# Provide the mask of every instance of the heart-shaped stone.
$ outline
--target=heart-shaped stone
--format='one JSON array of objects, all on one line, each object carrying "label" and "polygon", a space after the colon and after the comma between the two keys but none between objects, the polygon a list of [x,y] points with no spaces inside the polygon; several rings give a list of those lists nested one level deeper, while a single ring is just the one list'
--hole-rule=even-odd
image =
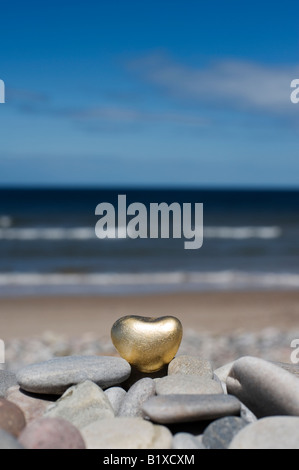
[{"label": "heart-shaped stone", "polygon": [[182,324],[177,318],[170,316],[156,318],[131,315],[123,317],[117,320],[112,327],[111,332],[112,341],[121,356],[142,372],[151,373],[159,370],[173,359],[180,345],[183,332]]}]

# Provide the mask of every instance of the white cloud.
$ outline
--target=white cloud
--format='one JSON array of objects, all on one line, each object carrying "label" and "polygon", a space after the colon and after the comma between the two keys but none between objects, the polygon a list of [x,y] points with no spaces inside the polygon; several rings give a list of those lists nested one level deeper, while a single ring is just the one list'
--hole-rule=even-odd
[{"label": "white cloud", "polygon": [[159,87],[172,96],[203,102],[225,104],[234,108],[250,109],[278,113],[291,112],[295,109],[291,106],[290,97],[291,91],[290,84],[293,79],[299,76],[299,66],[273,66],[241,60],[221,60],[215,61],[206,66],[189,66],[176,62],[161,54],[155,54],[129,62],[129,67],[140,75],[145,80]]},{"label": "white cloud", "polygon": [[112,106],[106,106],[102,107],[97,107],[83,108],[79,110],[69,111],[69,116],[80,120],[94,121],[97,120],[104,120],[107,122],[116,122],[126,124],[136,123],[159,122],[171,123],[192,126],[204,126],[207,124],[207,120],[195,113],[188,113],[186,112],[180,113],[176,111],[172,112],[140,110],[132,108],[127,108]]}]

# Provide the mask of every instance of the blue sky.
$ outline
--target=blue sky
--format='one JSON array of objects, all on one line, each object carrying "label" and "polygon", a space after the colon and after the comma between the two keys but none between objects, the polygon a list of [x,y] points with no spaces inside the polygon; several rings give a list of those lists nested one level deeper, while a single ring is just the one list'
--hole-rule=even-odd
[{"label": "blue sky", "polygon": [[0,58],[0,77],[6,84],[6,103],[0,105],[0,185],[43,186],[47,185],[122,186],[176,186],[299,187],[298,139],[299,135],[299,106],[290,102],[290,82],[299,76],[299,62],[298,1],[271,2],[229,0],[203,1],[154,0],[56,1],[13,1],[1,3]]}]

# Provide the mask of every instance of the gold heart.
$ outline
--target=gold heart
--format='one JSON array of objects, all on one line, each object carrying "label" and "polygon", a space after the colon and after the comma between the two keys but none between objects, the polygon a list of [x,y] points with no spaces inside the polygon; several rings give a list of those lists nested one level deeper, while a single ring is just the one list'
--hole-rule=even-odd
[{"label": "gold heart", "polygon": [[173,359],[180,345],[182,338],[183,330],[181,322],[177,318],[170,316],[160,317],[158,318],[146,317],[131,315],[133,316],[125,316],[117,320],[112,327],[111,332],[111,338],[113,343],[120,355],[132,365],[142,372],[151,373],[159,370]]}]

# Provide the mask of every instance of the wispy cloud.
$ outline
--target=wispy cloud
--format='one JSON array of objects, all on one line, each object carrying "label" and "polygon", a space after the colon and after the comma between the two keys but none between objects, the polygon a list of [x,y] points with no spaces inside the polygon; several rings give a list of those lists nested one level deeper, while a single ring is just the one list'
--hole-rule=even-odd
[{"label": "wispy cloud", "polygon": [[48,94],[40,92],[22,88],[15,88],[7,87],[6,92],[7,99],[8,103],[18,104],[19,106],[26,105],[29,103],[35,105],[40,104],[44,104],[50,100]]},{"label": "wispy cloud", "polygon": [[154,110],[144,107],[116,105],[108,101],[107,104],[99,105],[64,106],[61,104],[56,104],[47,96],[41,93],[37,93],[15,90],[11,90],[10,95],[12,105],[20,112],[27,114],[51,117],[66,120],[77,125],[80,125],[82,129],[96,131],[96,130],[117,131],[140,128],[141,126],[150,124],[155,125],[176,125],[194,128],[208,126],[208,120],[195,111],[190,112],[185,110],[182,113],[175,109],[168,110],[160,110],[158,105]]},{"label": "wispy cloud", "polygon": [[78,120],[91,121],[102,120],[121,123],[152,122],[164,122],[198,126],[206,125],[207,121],[196,114],[187,113],[156,111],[155,112],[125,107],[113,106],[100,106],[96,107],[88,107],[64,109],[57,109],[53,110],[54,114],[63,115]]},{"label": "wispy cloud", "polygon": [[159,88],[172,97],[204,103],[217,104],[221,106],[225,105],[230,108],[261,111],[262,112],[282,114],[295,111],[290,102],[290,84],[292,79],[299,76],[299,65],[287,66],[274,66],[241,60],[223,59],[216,61],[204,66],[189,66],[173,60],[164,54],[157,53],[127,62],[129,69],[137,74],[142,79]]}]

